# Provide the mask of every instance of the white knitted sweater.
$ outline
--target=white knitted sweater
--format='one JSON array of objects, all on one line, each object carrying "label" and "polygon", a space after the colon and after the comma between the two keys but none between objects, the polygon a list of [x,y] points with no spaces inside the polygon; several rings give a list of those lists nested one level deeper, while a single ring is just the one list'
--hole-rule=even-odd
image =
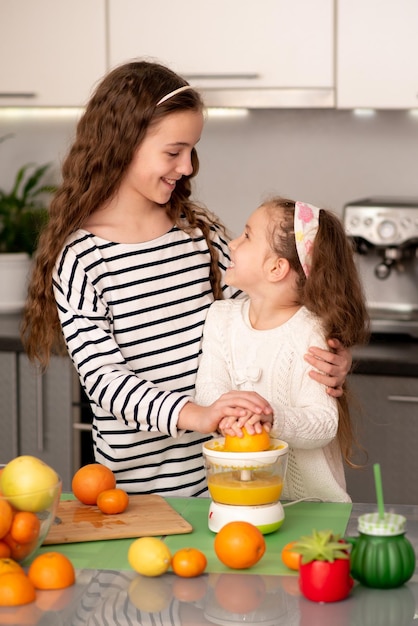
[{"label": "white knitted sweater", "polygon": [[249,299],[218,301],[211,305],[206,319],[201,357],[196,385],[196,402],[208,406],[222,394],[232,389],[251,390],[256,391],[270,402],[274,410],[274,423],[272,435],[286,441],[290,445],[287,473],[282,499],[319,498],[324,501],[349,502],[350,498],[345,490],[345,478],[341,452],[336,437],[338,425],[338,413],[336,400],[330,397],[323,386],[312,380],[307,373],[313,368],[303,358],[310,346],[327,347],[319,320],[303,307],[283,325],[270,330],[254,330],[249,321]]}]

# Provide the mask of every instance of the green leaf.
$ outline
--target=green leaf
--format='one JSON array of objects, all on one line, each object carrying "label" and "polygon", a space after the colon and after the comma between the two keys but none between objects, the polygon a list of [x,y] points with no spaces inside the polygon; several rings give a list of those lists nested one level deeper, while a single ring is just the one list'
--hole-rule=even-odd
[{"label": "green leaf", "polygon": [[340,539],[340,536],[329,530],[318,531],[313,530],[312,535],[308,536],[304,536],[299,539],[293,547],[294,551],[302,555],[301,563],[305,564],[316,560],[332,562],[337,559],[348,559],[351,545]]},{"label": "green leaf", "polygon": [[[0,252],[25,252],[32,255],[37,245],[39,234],[48,217],[48,212],[41,195],[49,195],[55,192],[56,186],[43,184],[42,180],[52,164],[48,163],[39,166],[34,163],[27,163],[18,169],[10,193],[0,188]],[[11,136],[6,135],[0,138],[0,144]]]}]

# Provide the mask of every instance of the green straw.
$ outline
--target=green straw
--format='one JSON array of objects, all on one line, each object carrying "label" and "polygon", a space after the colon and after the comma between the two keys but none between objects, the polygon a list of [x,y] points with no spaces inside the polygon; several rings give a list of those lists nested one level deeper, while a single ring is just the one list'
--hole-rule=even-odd
[{"label": "green straw", "polygon": [[384,518],[384,505],[383,492],[382,481],[381,477],[380,464],[376,463],[373,467],[374,471],[374,475],[376,492],[377,501],[379,516],[380,520]]}]

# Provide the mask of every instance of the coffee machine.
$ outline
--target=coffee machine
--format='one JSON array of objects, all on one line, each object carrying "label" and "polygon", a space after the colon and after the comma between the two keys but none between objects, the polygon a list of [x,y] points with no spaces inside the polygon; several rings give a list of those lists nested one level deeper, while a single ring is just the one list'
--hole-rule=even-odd
[{"label": "coffee machine", "polygon": [[399,199],[387,197],[371,197],[347,203],[344,207],[343,221],[346,232],[355,243],[356,261],[363,284],[368,308],[371,320],[371,333],[380,333],[403,334],[418,338],[418,199]]}]

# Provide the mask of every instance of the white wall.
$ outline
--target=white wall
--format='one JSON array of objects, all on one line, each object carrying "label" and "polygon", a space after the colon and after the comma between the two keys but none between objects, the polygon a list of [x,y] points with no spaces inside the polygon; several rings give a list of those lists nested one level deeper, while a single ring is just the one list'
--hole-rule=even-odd
[{"label": "white wall", "polygon": [[[195,196],[221,217],[235,234],[239,232],[249,214],[267,194],[277,193],[330,208],[341,214],[345,202],[371,195],[382,195],[418,197],[418,117],[413,117],[406,111],[379,111],[372,118],[357,117],[350,111],[318,110],[252,110],[247,118],[212,118],[207,120],[203,136],[198,146],[201,168],[195,187]],[[10,189],[17,168],[27,162],[43,163],[52,160],[51,182],[59,181],[59,167],[71,141],[75,126],[75,119],[21,119],[2,116],[0,110],[0,136],[13,132],[14,137],[0,145],[0,188]]]}]

